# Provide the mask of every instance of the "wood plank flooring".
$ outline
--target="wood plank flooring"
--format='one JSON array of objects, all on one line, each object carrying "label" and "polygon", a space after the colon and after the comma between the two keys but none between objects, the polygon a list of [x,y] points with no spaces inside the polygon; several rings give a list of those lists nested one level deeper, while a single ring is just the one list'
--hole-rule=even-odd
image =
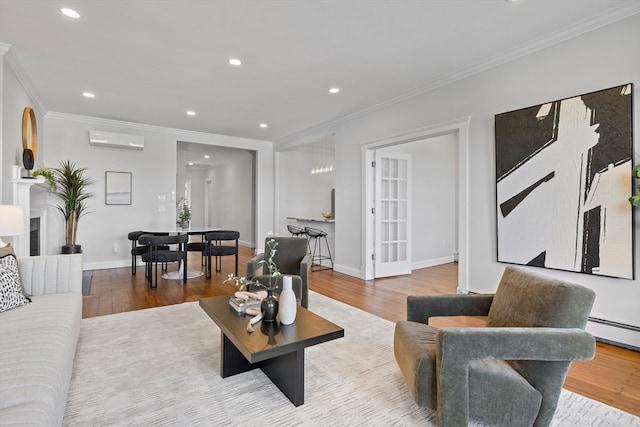
[{"label": "wood plank flooring", "polygon": [[[123,268],[94,271],[89,295],[84,297],[83,317],[90,317],[199,300],[204,297],[234,293],[234,285],[222,283],[228,273],[233,272],[233,257],[223,257],[222,273],[214,273],[211,279],[200,277],[188,280],[184,286],[178,281],[160,279],[157,289],[150,289],[144,277],[144,270],[139,267],[134,277],[130,268]],[[457,264],[453,263],[414,271],[410,276],[404,276],[365,281],[329,270],[310,273],[310,289],[393,322],[404,319],[406,314],[406,296],[413,294],[451,294],[456,292],[457,280]],[[640,353],[598,342],[595,359],[588,361],[574,362],[564,385],[567,389],[625,411],[640,416]],[[475,326],[483,324],[483,318],[454,318],[450,319],[434,319],[435,326]],[[241,246],[239,274],[244,276],[246,262],[253,254],[253,249]],[[189,269],[202,269],[199,254],[189,253]],[[313,300],[309,306],[313,310]]]}]

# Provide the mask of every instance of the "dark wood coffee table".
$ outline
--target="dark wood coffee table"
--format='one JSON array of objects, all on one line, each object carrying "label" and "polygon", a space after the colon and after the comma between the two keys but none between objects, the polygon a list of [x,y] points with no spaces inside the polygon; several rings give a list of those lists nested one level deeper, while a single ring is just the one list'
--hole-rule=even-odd
[{"label": "dark wood coffee table", "polygon": [[247,333],[247,327],[250,317],[239,314],[228,305],[229,296],[219,296],[200,299],[200,306],[221,329],[220,375],[224,378],[254,369],[260,368],[296,407],[304,404],[304,348],[339,338],[344,337],[344,329],[299,305],[295,322],[290,325],[281,325],[278,319],[270,324],[265,322],[258,322],[253,333]]}]

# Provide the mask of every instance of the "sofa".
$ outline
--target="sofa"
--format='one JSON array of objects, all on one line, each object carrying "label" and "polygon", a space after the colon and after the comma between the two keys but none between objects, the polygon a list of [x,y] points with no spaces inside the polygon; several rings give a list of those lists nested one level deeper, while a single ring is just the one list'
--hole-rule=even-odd
[{"label": "sofa", "polygon": [[31,301],[23,305],[0,312],[0,426],[57,426],[62,425],[73,368],[73,363],[79,336],[82,313],[82,254],[18,258],[17,265],[24,293]]}]

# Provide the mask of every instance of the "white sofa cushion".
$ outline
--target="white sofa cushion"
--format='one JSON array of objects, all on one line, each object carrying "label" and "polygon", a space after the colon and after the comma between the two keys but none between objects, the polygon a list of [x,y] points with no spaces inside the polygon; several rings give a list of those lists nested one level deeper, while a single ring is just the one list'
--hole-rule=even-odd
[{"label": "white sofa cushion", "polygon": [[78,293],[63,293],[37,296],[32,297],[32,303],[0,314],[0,425],[58,425],[62,423],[73,366],[73,362],[79,335],[82,312],[82,295]]}]

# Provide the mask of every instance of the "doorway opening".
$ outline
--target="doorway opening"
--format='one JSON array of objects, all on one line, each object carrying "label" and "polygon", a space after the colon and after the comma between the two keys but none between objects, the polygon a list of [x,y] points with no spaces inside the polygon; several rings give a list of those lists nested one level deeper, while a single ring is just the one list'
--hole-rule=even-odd
[{"label": "doorway opening", "polygon": [[248,149],[228,147],[197,143],[178,141],[177,146],[176,188],[178,193],[176,199],[185,198],[190,206],[192,214],[191,223],[192,227],[217,227],[240,232],[242,245],[255,247],[256,195],[256,152]]},{"label": "doorway opening", "polygon": [[[469,217],[468,194],[468,176],[469,126],[470,116],[458,119],[394,136],[382,138],[364,143],[361,147],[363,164],[363,184],[364,192],[362,213],[365,219],[363,223],[363,234],[364,238],[363,251],[363,269],[361,277],[366,280],[375,279],[375,264],[374,260],[376,240],[375,229],[375,215],[372,210],[375,201],[374,174],[371,165],[375,157],[376,150],[385,149],[392,149],[396,151],[404,144],[426,140],[445,135],[452,135],[451,140],[457,144],[456,157],[456,174],[457,194],[455,210],[457,211],[456,234],[458,270],[458,293],[468,293],[468,231]],[[415,163],[414,168],[420,167]]]}]

